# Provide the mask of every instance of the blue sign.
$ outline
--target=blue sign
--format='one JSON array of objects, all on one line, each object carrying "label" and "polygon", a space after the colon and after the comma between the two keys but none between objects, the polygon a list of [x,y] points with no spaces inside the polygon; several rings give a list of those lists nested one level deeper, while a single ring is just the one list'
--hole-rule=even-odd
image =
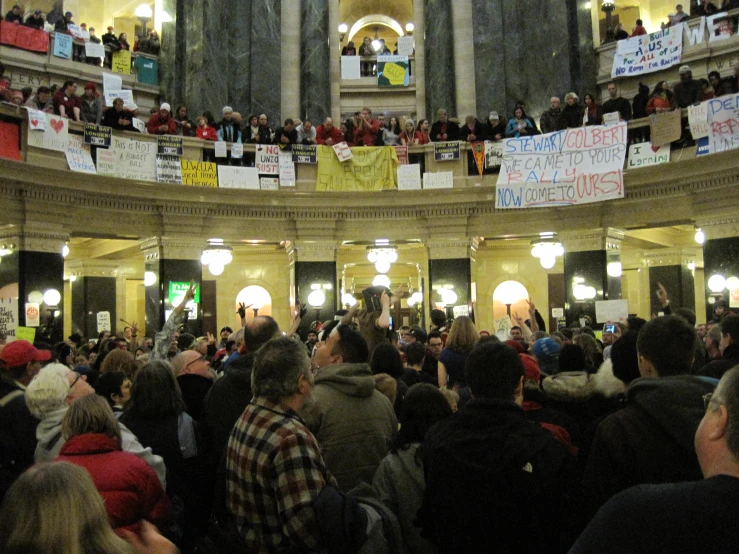
[{"label": "blue sign", "polygon": [[696,156],[704,155],[709,154],[709,137],[704,137],[699,139],[698,139],[697,143]]},{"label": "blue sign", "polygon": [[73,36],[58,32],[54,34],[54,47],[53,54],[54,56],[66,59],[72,59]]}]

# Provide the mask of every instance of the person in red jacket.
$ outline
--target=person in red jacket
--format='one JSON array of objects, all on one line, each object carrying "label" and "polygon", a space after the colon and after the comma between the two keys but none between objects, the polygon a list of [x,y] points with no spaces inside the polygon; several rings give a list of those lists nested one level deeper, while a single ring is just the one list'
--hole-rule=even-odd
[{"label": "person in red jacket", "polygon": [[360,113],[359,117],[357,119],[357,126],[354,132],[354,141],[357,146],[374,146],[376,141],[377,135],[379,131],[379,124],[378,120],[372,118],[372,112],[370,108],[365,107]]},{"label": "person in red jacket", "polygon": [[316,140],[317,144],[322,145],[332,146],[345,140],[343,135],[338,128],[334,127],[333,122],[331,117],[327,117],[322,125],[319,125],[316,129]]},{"label": "person in red jacket", "polygon": [[631,37],[634,37],[648,34],[646,29],[643,25],[643,21],[641,19],[637,19],[636,21],[636,25],[633,30]]},{"label": "person in red jacket", "polygon": [[196,137],[204,140],[217,141],[217,133],[216,129],[208,125],[208,121],[206,117],[201,115],[197,119]]},{"label": "person in red jacket", "polygon": [[171,107],[167,102],[161,104],[159,111],[151,116],[147,123],[147,129],[149,134],[162,135],[175,135],[177,130],[177,123],[171,116]]},{"label": "person in red jacket", "polygon": [[90,394],[72,403],[62,422],[62,435],[65,442],[56,461],[66,461],[86,469],[90,474],[97,489],[104,500],[105,506],[111,525],[116,533],[120,535],[123,528],[137,533],[143,519],[163,528],[171,519],[171,504],[155,472],[142,459],[121,450],[120,427],[107,401],[97,394]]}]

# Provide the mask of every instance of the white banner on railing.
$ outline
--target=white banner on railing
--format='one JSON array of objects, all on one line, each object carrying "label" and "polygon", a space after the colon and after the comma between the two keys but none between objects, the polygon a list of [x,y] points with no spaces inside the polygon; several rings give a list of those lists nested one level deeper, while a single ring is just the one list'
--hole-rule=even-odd
[{"label": "white banner on railing", "polygon": [[660,31],[619,41],[614,57],[611,75],[612,78],[621,77],[627,77],[649,73],[666,69],[680,62],[682,55],[683,23]]}]

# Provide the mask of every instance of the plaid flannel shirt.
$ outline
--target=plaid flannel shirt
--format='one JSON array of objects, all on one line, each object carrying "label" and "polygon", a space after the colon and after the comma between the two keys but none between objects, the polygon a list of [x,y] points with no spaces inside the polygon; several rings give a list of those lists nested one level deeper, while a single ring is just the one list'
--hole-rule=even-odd
[{"label": "plaid flannel shirt", "polygon": [[270,553],[295,548],[306,550],[319,550],[321,542],[313,503],[325,485],[336,486],[336,482],[327,470],[315,438],[295,411],[274,403],[263,397],[254,397],[232,430],[227,449],[227,506],[251,552]]}]

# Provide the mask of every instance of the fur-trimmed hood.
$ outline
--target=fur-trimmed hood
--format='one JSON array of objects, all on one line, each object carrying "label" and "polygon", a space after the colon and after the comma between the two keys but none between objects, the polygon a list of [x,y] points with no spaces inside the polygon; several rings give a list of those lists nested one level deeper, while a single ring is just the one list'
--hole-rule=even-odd
[{"label": "fur-trimmed hood", "polygon": [[604,361],[595,376],[595,390],[607,398],[611,398],[625,393],[626,389],[626,384],[615,376],[613,372],[613,366],[610,358]]}]

